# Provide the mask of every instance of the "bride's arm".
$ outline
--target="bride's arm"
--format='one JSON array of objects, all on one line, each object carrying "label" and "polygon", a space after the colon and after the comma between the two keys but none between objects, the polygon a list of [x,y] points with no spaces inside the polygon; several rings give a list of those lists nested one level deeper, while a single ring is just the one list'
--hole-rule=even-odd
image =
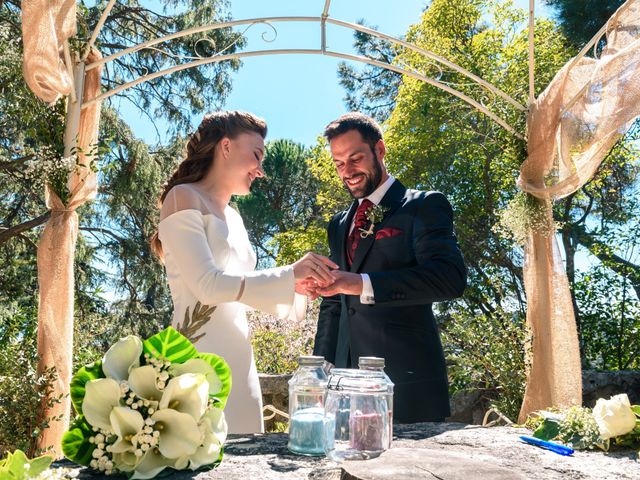
[{"label": "bride's arm", "polygon": [[228,302],[239,301],[253,308],[286,318],[293,310],[300,311],[300,306],[296,300],[297,308],[293,308],[295,280],[292,266],[241,273],[228,273],[220,270],[216,265],[206,236],[202,214],[193,208],[173,213],[161,221],[159,227],[159,235],[163,248],[175,264],[183,281],[196,298],[203,304],[212,305]]}]

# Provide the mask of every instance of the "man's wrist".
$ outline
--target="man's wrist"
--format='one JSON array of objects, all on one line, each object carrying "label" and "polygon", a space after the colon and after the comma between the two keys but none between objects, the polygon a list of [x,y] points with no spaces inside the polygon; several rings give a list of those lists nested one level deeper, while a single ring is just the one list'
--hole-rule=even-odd
[{"label": "man's wrist", "polygon": [[354,278],[353,295],[361,296],[363,289],[363,282],[362,275],[360,274],[354,274]]}]

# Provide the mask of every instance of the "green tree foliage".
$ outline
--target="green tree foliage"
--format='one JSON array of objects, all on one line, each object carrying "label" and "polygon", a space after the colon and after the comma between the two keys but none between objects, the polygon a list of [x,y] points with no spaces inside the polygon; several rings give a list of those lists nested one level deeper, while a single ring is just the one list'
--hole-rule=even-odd
[{"label": "green tree foliage", "polygon": [[314,204],[314,215],[307,220],[306,224],[297,226],[290,230],[277,233],[273,240],[278,247],[277,263],[281,265],[290,264],[310,250],[320,254],[329,255],[326,226],[331,217],[348,206],[351,200],[350,196],[337,175],[333,162],[327,148],[327,142],[323,137],[319,137],[315,145],[309,149],[305,158],[307,169],[305,174],[313,180],[315,188],[306,194]]},{"label": "green tree foliage", "polygon": [[[237,59],[225,62],[212,63],[195,68],[187,69],[137,85],[121,96],[132,104],[154,124],[159,117],[168,120],[169,129],[174,133],[182,132],[191,126],[190,117],[205,110],[220,109],[231,87],[230,74],[241,66]],[[164,0],[151,3],[135,0],[117,1],[107,18],[96,43],[97,47],[104,57],[120,52],[124,49],[151,39],[162,37],[194,27],[230,20],[227,0]],[[132,54],[123,56],[106,65],[103,75],[103,85],[109,90],[135,78],[163,70],[178,63],[209,56],[223,50],[229,55],[245,44],[243,37],[229,28],[225,28],[161,43],[153,49],[140,50]],[[80,46],[89,39],[107,3],[99,2],[94,6],[89,7],[82,1],[79,5],[78,18],[79,31],[76,45]]]},{"label": "green tree foliage", "polygon": [[609,0],[605,1],[597,0],[545,0],[546,4],[554,8],[563,33],[571,42],[580,47],[587,43],[600,29],[609,19],[612,15],[624,2],[624,0]]},{"label": "green tree foliage", "polygon": [[[401,75],[391,70],[382,69],[368,64],[360,71],[344,61],[338,65],[338,75],[340,79],[340,83],[346,90],[345,103],[349,110],[366,113],[380,121],[384,121],[389,115],[394,107]],[[357,30],[354,34],[354,48],[359,55],[381,62],[392,64],[398,51],[389,41],[377,38]],[[358,24],[377,30],[377,28],[366,25],[363,19]]]},{"label": "green tree foliage", "polygon": [[[310,173],[307,161],[308,152],[304,146],[288,140],[277,140],[266,145],[263,165],[266,176],[254,183],[251,195],[237,198],[236,202],[241,213],[252,243],[257,250],[260,264],[265,265],[282,260],[280,240],[282,235],[286,236],[293,232],[304,232],[308,229],[313,229],[313,225],[319,215],[319,208],[315,200],[318,182]],[[288,254],[285,260],[290,260]]]}]

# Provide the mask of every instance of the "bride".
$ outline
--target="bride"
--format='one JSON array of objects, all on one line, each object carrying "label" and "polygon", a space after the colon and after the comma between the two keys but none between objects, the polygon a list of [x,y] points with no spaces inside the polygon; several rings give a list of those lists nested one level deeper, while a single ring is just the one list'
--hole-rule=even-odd
[{"label": "bride", "polygon": [[231,433],[263,432],[261,392],[249,337],[246,306],[279,316],[302,318],[306,309],[306,286],[311,280],[321,284],[332,284],[334,279],[330,269],[339,267],[325,257],[310,252],[293,264],[284,267],[255,271],[256,257],[239,213],[228,205],[232,195],[249,195],[252,181],[265,175],[262,166],[267,128],[264,121],[249,113],[234,111],[221,111],[206,115],[186,145],[186,156],[166,184],[160,199],[161,207],[158,231],[152,240],[153,250],[164,261],[174,307],[173,326],[194,342],[200,351],[215,353],[226,360],[232,371],[232,389],[225,408],[225,414]]}]

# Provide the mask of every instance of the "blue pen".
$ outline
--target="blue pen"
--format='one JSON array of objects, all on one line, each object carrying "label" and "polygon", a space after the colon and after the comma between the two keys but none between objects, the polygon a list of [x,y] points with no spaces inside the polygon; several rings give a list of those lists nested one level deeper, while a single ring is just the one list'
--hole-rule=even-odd
[{"label": "blue pen", "polygon": [[518,437],[523,441],[530,444],[549,450],[561,455],[566,456],[572,455],[574,453],[574,449],[552,442],[547,441],[539,439],[534,437],[524,436]]}]

